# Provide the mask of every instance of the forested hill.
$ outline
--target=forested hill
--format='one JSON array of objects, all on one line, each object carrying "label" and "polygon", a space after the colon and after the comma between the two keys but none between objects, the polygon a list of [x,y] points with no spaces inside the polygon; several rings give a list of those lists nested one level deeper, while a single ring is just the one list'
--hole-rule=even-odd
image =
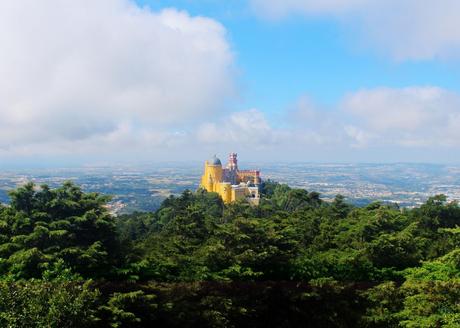
[{"label": "forested hill", "polygon": [[376,203],[361,208],[351,206],[339,195],[330,203],[323,202],[319,194],[267,181],[262,188],[263,198],[258,208],[243,202],[224,206],[218,195],[201,190],[166,199],[156,212],[111,217],[105,206],[110,197],[94,193],[85,193],[76,185],[68,182],[56,189],[29,184],[12,192],[10,205],[0,207],[0,327],[322,327],[460,327],[460,208],[456,202],[448,203],[442,195],[431,198],[419,208],[407,209]]}]

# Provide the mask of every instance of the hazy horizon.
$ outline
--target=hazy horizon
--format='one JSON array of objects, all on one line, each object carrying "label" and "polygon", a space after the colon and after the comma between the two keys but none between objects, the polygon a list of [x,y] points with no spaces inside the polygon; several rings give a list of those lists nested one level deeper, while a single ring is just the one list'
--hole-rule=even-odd
[{"label": "hazy horizon", "polygon": [[[88,168],[119,168],[128,167],[139,168],[149,166],[156,168],[168,167],[170,165],[177,165],[187,167],[195,167],[201,169],[206,159],[201,161],[197,160],[189,161],[169,161],[165,160],[161,161],[153,161],[111,162],[76,163],[50,162],[30,164],[26,163],[0,163],[0,170],[6,171],[29,170],[77,169]],[[258,164],[275,165],[294,165],[298,164],[313,165],[351,165],[355,166],[366,165],[417,165],[440,166],[460,166],[460,162],[434,162],[422,161],[402,162],[393,161],[383,162],[362,161],[358,162],[348,161],[331,161],[327,162],[319,161],[273,161],[261,160],[259,161],[241,161],[241,166]]]}]

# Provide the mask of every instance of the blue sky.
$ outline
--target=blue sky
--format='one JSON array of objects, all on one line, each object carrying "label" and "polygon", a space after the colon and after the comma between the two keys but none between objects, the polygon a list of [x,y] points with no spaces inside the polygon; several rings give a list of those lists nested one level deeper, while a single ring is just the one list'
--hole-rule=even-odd
[{"label": "blue sky", "polygon": [[39,4],[32,0],[5,0],[0,5],[0,112],[0,163],[42,164],[69,163],[84,164],[126,161],[200,160],[212,154],[236,151],[253,160],[273,160],[273,154],[288,161],[345,162],[427,162],[460,163],[460,151],[460,3],[453,0],[438,1],[354,0],[164,0],[84,0],[65,6],[57,0],[44,0]]},{"label": "blue sky", "polygon": [[228,32],[231,45],[236,55],[236,65],[241,74],[238,81],[241,85],[243,97],[242,102],[237,104],[242,108],[251,107],[262,108],[269,113],[283,110],[303,94],[307,94],[320,103],[328,105],[335,104],[345,93],[364,88],[373,88],[383,86],[398,88],[415,85],[434,85],[460,92],[460,70],[457,62],[436,59],[395,61],[371,49],[359,47],[356,40],[333,19],[317,17],[310,18],[296,17],[274,21],[258,17],[253,11],[247,1],[192,0],[174,1],[137,0],[138,4],[158,10],[169,7],[187,11],[193,15],[211,17],[222,23]]},{"label": "blue sky", "polygon": [[[237,64],[244,72],[243,80],[249,80],[252,88],[259,88],[265,90],[268,82],[278,91],[292,96],[309,90],[326,102],[337,100],[345,92],[359,88],[374,87],[382,85],[400,87],[411,85],[437,85],[456,90],[460,88],[460,81],[458,61],[449,61],[436,59],[395,61],[372,50],[356,47],[356,41],[336,21],[326,18],[313,18],[293,17],[280,21],[268,20],[255,16],[245,1],[232,1],[232,6],[224,5],[225,1],[157,1],[145,0],[138,3],[158,9],[171,6],[198,16],[202,15],[214,18],[223,24],[227,30],[233,49],[237,54]],[[289,87],[285,81],[293,81]]]}]

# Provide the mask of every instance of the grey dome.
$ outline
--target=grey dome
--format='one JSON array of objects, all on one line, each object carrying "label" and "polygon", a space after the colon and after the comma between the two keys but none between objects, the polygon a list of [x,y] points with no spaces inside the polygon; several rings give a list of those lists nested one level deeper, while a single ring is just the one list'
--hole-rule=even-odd
[{"label": "grey dome", "polygon": [[218,159],[216,155],[214,155],[213,158],[210,159],[209,162],[210,165],[222,165],[222,164],[219,158]]}]

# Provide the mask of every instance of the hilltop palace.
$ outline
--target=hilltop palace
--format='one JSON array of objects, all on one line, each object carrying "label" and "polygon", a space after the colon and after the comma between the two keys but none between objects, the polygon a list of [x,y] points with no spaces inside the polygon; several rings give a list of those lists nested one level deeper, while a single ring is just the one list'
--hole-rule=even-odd
[{"label": "hilltop palace", "polygon": [[209,192],[215,192],[219,194],[225,203],[233,202],[241,199],[245,199],[253,205],[259,205],[260,199],[259,186],[261,182],[260,174],[260,170],[239,170],[237,163],[237,154],[232,152],[229,156],[229,161],[225,168],[222,168],[221,160],[215,156],[210,160],[205,162],[205,169],[201,181],[201,187],[205,189]]}]

